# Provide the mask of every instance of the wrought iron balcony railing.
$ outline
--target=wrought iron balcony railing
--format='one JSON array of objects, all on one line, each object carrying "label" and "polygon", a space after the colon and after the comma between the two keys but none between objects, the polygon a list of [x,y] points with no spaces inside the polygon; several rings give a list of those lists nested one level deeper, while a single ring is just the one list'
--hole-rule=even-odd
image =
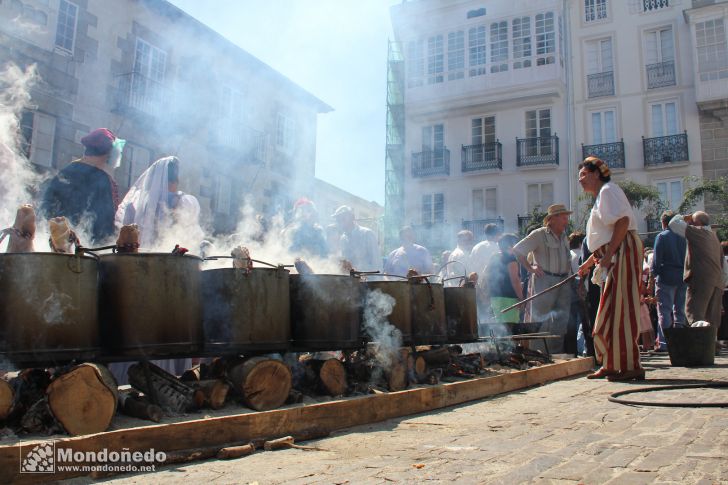
[{"label": "wrought iron balcony railing", "polygon": [[689,161],[687,133],[679,134],[649,138],[642,138],[643,144],[643,154],[646,167],[657,166],[667,163]]},{"label": "wrought iron balcony railing", "polygon": [[492,143],[464,146],[462,146],[461,158],[462,168],[462,172],[469,172],[481,170],[496,169],[502,169],[502,144],[497,141]]},{"label": "wrought iron balcony railing", "polygon": [[517,138],[517,166],[522,167],[559,164],[559,140],[557,135],[552,136],[528,138]]},{"label": "wrought iron balcony railing", "polygon": [[412,177],[423,177],[437,175],[449,175],[450,171],[450,151],[445,147],[441,148],[412,153]]},{"label": "wrought iron balcony railing", "polygon": [[625,169],[625,156],[624,143],[621,139],[619,142],[606,143],[602,144],[584,145],[582,143],[582,157],[595,156],[606,162],[611,169]]},{"label": "wrought iron balcony railing", "polygon": [[652,89],[676,85],[675,66],[674,61],[666,61],[663,62],[646,65],[647,79],[647,85],[648,89]]},{"label": "wrought iron balcony railing", "polygon": [[611,96],[615,94],[614,77],[613,71],[591,74],[587,75],[587,83],[588,97],[593,98],[605,96]]},{"label": "wrought iron balcony railing", "polygon": [[659,9],[669,7],[669,0],[642,0],[642,8],[644,12],[654,11]]},{"label": "wrought iron balcony railing", "polygon": [[647,230],[647,232],[656,233],[654,232],[662,231],[662,225],[660,219],[653,217],[649,216],[645,218]]},{"label": "wrought iron balcony railing", "polygon": [[500,217],[492,218],[473,220],[462,220],[462,229],[471,231],[474,235],[475,241],[481,241],[485,239],[485,226],[492,223],[497,225],[502,232],[504,228],[504,220]]},{"label": "wrought iron balcony railing", "polygon": [[172,94],[168,87],[161,83],[135,72],[119,76],[119,87],[117,103],[119,109],[132,109],[153,116],[159,116],[163,114],[162,110],[166,108],[172,98]]},{"label": "wrought iron balcony railing", "polygon": [[519,216],[521,215],[517,216],[519,233],[524,234],[526,229],[531,223],[531,217],[530,215],[526,216]]}]

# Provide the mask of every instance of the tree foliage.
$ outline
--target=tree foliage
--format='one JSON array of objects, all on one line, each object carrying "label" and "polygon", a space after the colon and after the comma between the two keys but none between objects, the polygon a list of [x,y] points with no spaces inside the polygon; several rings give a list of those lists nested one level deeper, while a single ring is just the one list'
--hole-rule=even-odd
[{"label": "tree foliage", "polygon": [[683,199],[679,207],[679,213],[687,213],[693,210],[696,204],[708,196],[721,207],[720,213],[716,214],[710,214],[712,223],[719,226],[717,230],[718,237],[722,240],[728,240],[728,178],[724,177],[716,179],[702,179],[695,177],[691,177],[686,181],[690,184],[695,184],[684,192]]}]

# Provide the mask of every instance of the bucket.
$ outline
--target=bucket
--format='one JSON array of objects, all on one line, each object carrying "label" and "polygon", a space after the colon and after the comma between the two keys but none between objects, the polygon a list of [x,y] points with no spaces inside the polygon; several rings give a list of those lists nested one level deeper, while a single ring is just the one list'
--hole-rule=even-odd
[{"label": "bucket", "polygon": [[664,332],[667,339],[669,357],[672,366],[706,366],[714,364],[715,350],[716,329],[712,326],[704,327],[685,327],[665,328]]}]

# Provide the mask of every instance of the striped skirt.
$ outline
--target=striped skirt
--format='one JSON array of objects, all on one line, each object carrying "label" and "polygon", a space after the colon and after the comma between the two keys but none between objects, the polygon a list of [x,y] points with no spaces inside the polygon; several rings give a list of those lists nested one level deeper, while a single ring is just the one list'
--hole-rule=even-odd
[{"label": "striped skirt", "polygon": [[603,287],[593,333],[596,356],[604,368],[609,370],[626,371],[640,368],[640,360],[637,340],[640,334],[640,309],[639,286],[642,270],[643,246],[636,231],[629,231],[617,251],[614,263],[610,269]]}]

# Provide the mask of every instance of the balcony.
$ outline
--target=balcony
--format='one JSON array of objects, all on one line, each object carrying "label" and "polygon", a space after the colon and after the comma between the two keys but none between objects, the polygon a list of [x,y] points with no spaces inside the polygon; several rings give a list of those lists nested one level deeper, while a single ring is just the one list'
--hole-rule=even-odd
[{"label": "balcony", "polygon": [[462,229],[471,231],[474,235],[475,242],[485,240],[485,226],[492,223],[497,225],[502,232],[504,228],[504,220],[500,217],[492,218],[473,220],[463,220],[462,225]]},{"label": "balcony", "polygon": [[645,167],[654,167],[669,163],[689,161],[687,133],[680,134],[649,138],[642,138]]},{"label": "balcony", "polygon": [[582,143],[582,158],[585,158],[589,156],[595,156],[606,162],[610,169],[625,169],[625,154],[624,143],[621,139],[619,142],[606,143],[602,144],[584,145]]},{"label": "balcony", "polygon": [[497,142],[477,145],[462,146],[461,158],[462,166],[462,173],[483,170],[502,169],[502,146],[500,142],[496,141]]},{"label": "balcony", "polygon": [[412,176],[416,178],[440,175],[449,175],[450,171],[450,151],[445,147],[441,148],[412,153]]},{"label": "balcony", "polygon": [[647,231],[649,233],[656,233],[662,231],[662,227],[661,220],[658,218],[649,216],[645,218]]},{"label": "balcony", "polygon": [[641,0],[642,12],[648,12],[657,10],[669,7],[669,0]]},{"label": "balcony", "polygon": [[647,79],[647,85],[648,89],[653,89],[676,85],[675,66],[674,61],[666,61],[663,62],[646,65]]},{"label": "balcony", "polygon": [[612,96],[615,94],[614,81],[614,73],[612,71],[593,74],[589,74],[587,77],[587,84],[588,98],[593,98],[607,96]]},{"label": "balcony", "polygon": [[525,235],[525,232],[527,228],[531,223],[531,217],[530,215],[526,216],[519,216],[521,215],[517,216],[519,234],[521,234]]},{"label": "balcony", "polygon": [[416,242],[428,248],[432,255],[437,256],[444,250],[453,248],[455,243],[455,236],[457,229],[451,225],[445,222],[436,222],[427,224],[415,225],[412,226],[415,232]]},{"label": "balcony", "polygon": [[557,135],[552,136],[528,138],[516,138],[517,146],[517,167],[530,167],[558,165],[559,161],[559,140]]},{"label": "balcony", "polygon": [[168,108],[169,102],[172,98],[171,91],[168,87],[161,83],[135,72],[119,76],[119,86],[117,102],[117,109],[121,111],[131,110],[157,117],[163,114],[162,110]]}]

